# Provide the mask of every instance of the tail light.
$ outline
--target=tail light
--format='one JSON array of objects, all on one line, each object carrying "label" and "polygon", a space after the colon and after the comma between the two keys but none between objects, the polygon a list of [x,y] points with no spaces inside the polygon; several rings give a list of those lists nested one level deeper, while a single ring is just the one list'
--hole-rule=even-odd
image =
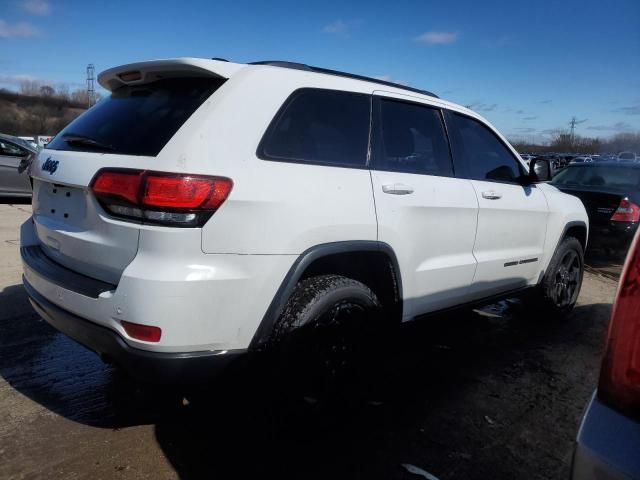
[{"label": "tail light", "polygon": [[640,207],[631,201],[627,198],[623,198],[620,203],[619,207],[611,218],[611,221],[634,222],[638,222],[640,219]]},{"label": "tail light", "polygon": [[634,416],[640,413],[640,243],[638,234],[636,234],[625,263],[618,288],[610,322],[606,348],[601,371],[598,394],[603,401],[613,407],[623,412]]},{"label": "tail light", "polygon": [[146,223],[180,227],[201,227],[223,203],[231,191],[233,184],[231,179],[222,177],[182,174],[125,169],[103,169],[98,172],[92,181],[90,188],[103,208],[116,217],[135,220]]}]

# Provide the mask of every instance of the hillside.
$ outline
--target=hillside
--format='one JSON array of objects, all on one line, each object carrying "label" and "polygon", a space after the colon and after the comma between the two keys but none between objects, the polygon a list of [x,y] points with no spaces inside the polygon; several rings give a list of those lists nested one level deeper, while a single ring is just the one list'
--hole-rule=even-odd
[{"label": "hillside", "polygon": [[76,117],[86,110],[86,104],[75,102],[67,98],[55,96],[33,95],[27,95],[0,89],[0,133],[25,136],[40,135],[55,135],[66,125]]}]

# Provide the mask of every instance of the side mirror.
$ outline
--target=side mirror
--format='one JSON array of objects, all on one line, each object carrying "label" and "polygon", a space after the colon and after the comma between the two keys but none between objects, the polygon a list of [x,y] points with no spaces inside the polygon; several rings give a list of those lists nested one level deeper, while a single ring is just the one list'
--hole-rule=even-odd
[{"label": "side mirror", "polygon": [[18,166],[18,173],[21,174],[27,170],[27,174],[29,174],[29,170],[32,163],[36,156],[36,154],[34,153],[28,153],[27,155],[22,158]]},{"label": "side mirror", "polygon": [[540,158],[535,158],[530,161],[530,165],[529,176],[532,182],[544,182],[552,179],[552,174],[550,162],[548,159]]}]

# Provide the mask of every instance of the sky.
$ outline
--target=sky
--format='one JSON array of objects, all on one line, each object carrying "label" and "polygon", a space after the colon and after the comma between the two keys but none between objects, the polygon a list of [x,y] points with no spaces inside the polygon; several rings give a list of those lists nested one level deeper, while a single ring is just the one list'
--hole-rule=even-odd
[{"label": "sky", "polygon": [[429,90],[446,99],[470,107],[481,114],[511,139],[543,140],[559,129],[568,129],[572,117],[577,118],[576,132],[582,135],[608,137],[620,132],[640,131],[640,0],[537,0],[377,1],[343,0],[297,1],[255,0],[213,1],[111,0],[104,2],[65,0],[0,0],[0,87],[18,90],[21,79],[35,79],[54,85],[65,82],[73,89],[85,86],[87,64],[94,63],[97,73],[113,66],[143,60],[183,56],[227,58],[231,61],[287,60],[386,79]]}]

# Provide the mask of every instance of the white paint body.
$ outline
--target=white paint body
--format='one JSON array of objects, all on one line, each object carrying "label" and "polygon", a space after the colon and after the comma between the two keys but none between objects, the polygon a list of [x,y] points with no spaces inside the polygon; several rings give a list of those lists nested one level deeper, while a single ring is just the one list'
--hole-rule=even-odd
[{"label": "white paint body", "polygon": [[[34,184],[34,215],[22,228],[22,246],[39,244],[50,258],[74,271],[118,285],[95,300],[65,289],[33,273],[26,279],[42,296],[72,313],[117,331],[131,346],[154,351],[177,352],[247,348],[285,275],[301,253],[315,245],[346,240],[377,240],[390,244],[398,259],[404,295],[403,319],[538,282],[568,221],[588,221],[580,201],[544,184],[532,186],[526,195],[520,186],[423,175],[267,161],[257,158],[257,146],[277,111],[293,91],[307,86],[402,98],[463,113],[486,123],[475,112],[433,97],[408,92],[360,80],[269,66],[255,66],[200,59],[178,59],[128,65],[102,73],[98,79],[105,88],[118,88],[118,72],[140,69],[144,74],[140,84],[156,76],[197,74],[226,77],[227,81],[188,119],[156,157],[42,150],[32,169]],[[234,187],[228,199],[202,228],[173,228],[143,225],[115,219],[103,211],[87,187],[98,170],[107,166],[223,176],[233,179]],[[162,337],[159,343],[142,342],[128,337],[119,320],[161,327]],[[390,184],[408,184],[415,190],[409,195],[387,195],[381,187]],[[538,261],[506,269],[504,262],[534,256]],[[60,162],[53,175],[39,168],[50,157]],[[500,190],[501,200],[484,200],[481,193],[489,189]]]}]

